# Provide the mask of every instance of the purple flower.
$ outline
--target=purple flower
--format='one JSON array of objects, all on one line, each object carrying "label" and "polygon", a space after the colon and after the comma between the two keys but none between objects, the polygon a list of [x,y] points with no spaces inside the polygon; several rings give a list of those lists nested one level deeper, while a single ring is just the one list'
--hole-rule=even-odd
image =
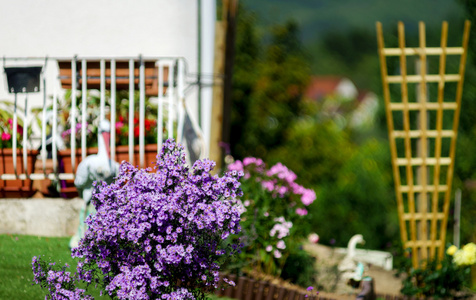
[{"label": "purple flower", "polygon": [[[209,174],[216,164],[209,160],[197,161],[191,169],[185,163],[183,147],[168,139],[164,144],[155,167],[156,173],[151,173],[138,169],[126,162],[121,163],[119,174],[115,181],[108,185],[102,182],[96,184],[92,200],[97,212],[86,219],[88,228],[78,247],[74,249],[72,255],[80,259],[76,274],[77,280],[98,283],[111,297],[119,299],[188,299],[203,298],[203,293],[211,291],[218,281],[220,266],[217,262],[230,257],[239,251],[239,247],[228,246],[234,239],[233,235],[240,232],[240,210],[234,199],[241,195],[239,179],[243,175],[228,173],[221,177]],[[47,285],[59,283],[51,279]],[[99,273],[103,276],[102,280],[97,280]]]}]

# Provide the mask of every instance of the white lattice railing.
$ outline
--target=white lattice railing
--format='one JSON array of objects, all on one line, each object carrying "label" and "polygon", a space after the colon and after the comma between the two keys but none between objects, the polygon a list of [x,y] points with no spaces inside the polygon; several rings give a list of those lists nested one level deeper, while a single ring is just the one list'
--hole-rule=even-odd
[{"label": "white lattice railing", "polygon": [[[184,100],[186,87],[185,76],[185,59],[176,57],[169,58],[153,57],[118,57],[114,58],[98,57],[74,57],[72,58],[48,58],[48,62],[57,61],[60,72],[56,79],[61,81],[61,86],[71,90],[71,105],[69,111],[69,128],[75,128],[80,122],[83,129],[87,127],[86,121],[87,111],[89,107],[87,95],[90,90],[99,90],[100,100],[98,120],[107,118],[105,110],[109,110],[109,119],[111,124],[110,157],[115,161],[116,147],[116,133],[114,129],[117,119],[116,100],[106,104],[106,90],[110,93],[110,99],[116,99],[116,91],[128,89],[129,93],[129,109],[128,113],[129,125],[128,149],[129,161],[134,164],[144,168],[146,94],[155,96],[157,101],[157,151],[160,151],[163,140],[172,137],[183,142],[184,123],[191,124],[198,138],[203,139],[200,130],[194,119],[187,111]],[[43,102],[42,109],[39,115],[40,127],[36,135],[41,137],[41,150],[37,158],[39,162],[35,170],[24,169],[20,172],[17,163],[17,129],[18,118],[23,118],[23,146],[31,137],[27,131],[30,113],[27,104],[27,94],[25,98],[23,117],[18,110],[18,97],[16,93],[14,101],[12,139],[13,146],[12,159],[14,173],[6,173],[0,174],[0,180],[30,179],[35,180],[51,179],[60,180],[67,180],[74,179],[74,174],[61,172],[59,166],[57,140],[61,138],[58,126],[58,116],[60,112],[58,105],[60,91],[54,89],[52,99],[49,99],[45,90],[46,84],[46,76],[41,76],[41,83],[43,94]],[[80,145],[76,145],[75,131],[71,130],[70,142],[72,150],[79,146],[81,158],[86,158],[88,149],[86,130],[81,130]],[[51,121],[51,136],[50,140],[52,147],[52,170],[47,168],[47,123]],[[134,143],[134,129],[139,127],[138,161],[133,161],[137,154],[137,147]],[[28,148],[22,147],[21,154],[23,165],[27,166]],[[76,168],[76,151],[71,151],[71,170]],[[139,90],[139,105],[135,108],[134,99],[134,93]],[[29,59],[23,58],[6,58],[3,63],[10,60],[20,61]],[[139,123],[134,125],[134,117],[138,114]],[[48,120],[47,116],[51,116],[52,120]],[[164,128],[167,136],[164,136]]]}]

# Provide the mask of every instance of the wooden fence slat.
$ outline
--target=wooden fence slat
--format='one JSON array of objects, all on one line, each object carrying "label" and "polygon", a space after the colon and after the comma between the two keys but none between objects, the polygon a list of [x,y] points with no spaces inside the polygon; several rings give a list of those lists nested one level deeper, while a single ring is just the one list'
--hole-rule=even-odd
[{"label": "wooden fence slat", "polygon": [[248,283],[246,291],[245,300],[253,300],[254,298],[254,293],[255,289],[254,284],[255,286],[255,280],[251,279],[247,279]]},{"label": "wooden fence slat", "polygon": [[277,286],[273,284],[270,284],[269,287],[268,292],[266,298],[266,300],[274,300],[275,295]]},{"label": "wooden fence slat", "polygon": [[284,287],[280,287],[278,290],[278,295],[277,300],[284,300],[285,292],[286,294],[286,289]]},{"label": "wooden fence slat", "polygon": [[241,276],[238,279],[237,285],[236,288],[236,292],[234,296],[234,298],[238,299],[242,299],[244,293],[246,281],[246,278]]}]

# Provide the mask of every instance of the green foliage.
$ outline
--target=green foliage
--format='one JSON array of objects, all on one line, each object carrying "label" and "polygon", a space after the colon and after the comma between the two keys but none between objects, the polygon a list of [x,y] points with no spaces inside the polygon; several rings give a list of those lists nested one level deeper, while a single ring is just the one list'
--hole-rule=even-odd
[{"label": "green foliage", "polygon": [[253,22],[253,16],[241,11],[238,18],[235,65],[234,70],[232,99],[233,105],[231,135],[232,154],[239,159],[248,156],[254,156],[266,158],[267,152],[281,143],[292,120],[300,114],[300,107],[301,97],[309,79],[309,72],[306,61],[303,56],[304,51],[299,39],[299,29],[295,22],[289,22],[282,26],[275,26],[271,40],[261,57],[260,52],[262,45],[258,43],[256,31],[252,26]]},{"label": "green foliage", "polygon": [[458,267],[452,260],[452,256],[446,254],[440,265],[436,260],[429,260],[424,267],[413,269],[409,258],[405,270],[407,277],[403,280],[402,285],[401,293],[408,296],[429,297],[433,297],[434,299],[447,298],[454,298],[458,292],[463,290],[464,286],[469,284],[470,272],[470,267]]},{"label": "green foliage", "polygon": [[398,218],[393,189],[393,183],[390,165],[390,157],[387,143],[372,138],[358,148],[343,162],[343,166],[336,171],[337,175],[335,183],[326,185],[321,197],[318,198],[316,210],[320,213],[318,218],[313,219],[312,228],[319,228],[319,233],[323,241],[336,240],[336,245],[345,246],[350,238],[357,233],[362,234],[366,241],[366,248],[375,249],[383,249],[391,241],[398,237]]},{"label": "green foliage", "polygon": [[349,141],[347,133],[341,130],[331,121],[320,122],[310,117],[296,120],[292,125],[281,145],[269,153],[269,162],[274,163],[281,162],[286,165],[293,167],[299,175],[300,180],[307,185],[313,186],[319,194],[320,185],[330,183],[336,182],[338,173],[337,172],[342,166],[344,162],[352,153],[353,146]]},{"label": "green foliage", "polygon": [[292,283],[298,285],[302,287],[307,287],[315,285],[316,281],[315,279],[317,272],[314,267],[315,263],[315,258],[313,257],[307,252],[301,248],[298,248],[289,255],[283,267],[283,272],[282,270],[281,276],[284,280],[288,280]]}]

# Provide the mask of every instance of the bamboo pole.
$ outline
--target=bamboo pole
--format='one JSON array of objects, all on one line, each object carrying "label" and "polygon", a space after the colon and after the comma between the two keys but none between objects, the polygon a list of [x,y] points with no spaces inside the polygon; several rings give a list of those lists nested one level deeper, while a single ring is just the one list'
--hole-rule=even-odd
[{"label": "bamboo pole", "polygon": [[[443,22],[442,26],[441,43],[442,55],[440,56],[439,69],[440,80],[438,84],[438,105],[436,125],[436,131],[438,134],[435,141],[435,153],[436,163],[434,169],[433,182],[434,186],[439,186],[440,182],[440,163],[443,131],[442,130],[443,107],[444,91],[445,85],[444,76],[446,68],[446,53],[448,26],[447,22]],[[439,194],[439,190],[434,190],[432,196],[432,209],[433,215],[431,223],[431,239],[434,243],[430,249],[430,256],[435,257],[435,247],[434,242],[436,241],[437,233],[437,220],[436,215],[438,210]]]},{"label": "bamboo pole", "polygon": [[[443,210],[445,214],[441,227],[441,235],[443,240],[446,235],[446,230],[448,215],[451,189],[453,176],[456,141],[459,122],[459,118],[461,107],[461,102],[464,79],[465,66],[467,55],[467,50],[469,38],[469,34],[471,23],[467,20],[464,27],[463,44],[462,46],[464,50],[462,54],[460,59],[459,74],[461,78],[457,85],[456,98],[457,108],[455,111],[453,121],[453,130],[455,133],[454,137],[451,139],[450,154],[451,162],[448,168],[447,175],[447,181],[448,189],[445,194],[444,201],[444,206]],[[439,258],[442,259],[444,254],[444,247],[439,247]]]},{"label": "bamboo pole", "polygon": [[[411,141],[409,133],[410,129],[410,119],[408,105],[408,88],[406,78],[407,74],[406,57],[404,54],[405,44],[405,35],[403,22],[398,22],[398,36],[399,46],[402,51],[400,58],[400,68],[402,79],[401,90],[402,98],[402,102],[404,106],[403,115],[403,125],[405,133],[404,143],[405,151],[405,156],[408,161],[411,161],[412,156],[411,149]],[[414,218],[415,210],[415,194],[413,188],[414,182],[412,164],[406,164],[406,179],[409,190],[407,195],[409,204],[410,224],[410,237],[412,242],[412,262],[414,266],[418,265],[418,261],[417,248],[415,242],[417,240],[416,223]]]},{"label": "bamboo pole", "polygon": [[385,103],[386,109],[386,115],[389,138],[392,161],[392,166],[394,177],[394,183],[396,191],[397,204],[402,242],[405,244],[407,241],[407,231],[405,222],[403,218],[404,214],[403,196],[400,188],[401,184],[399,168],[396,163],[397,158],[395,138],[393,134],[394,129],[393,122],[392,112],[390,107],[391,103],[390,93],[388,79],[387,81],[388,75],[385,55],[384,57],[384,45],[382,25],[379,21],[376,24],[380,65]]},{"label": "bamboo pole", "polygon": [[[422,186],[422,190],[418,195],[418,204],[417,211],[423,214],[422,220],[419,221],[418,239],[424,241],[428,240],[428,231],[427,224],[428,218],[427,214],[428,210],[427,187],[427,159],[428,151],[427,142],[428,144],[427,135],[427,111],[425,105],[421,105],[419,113],[419,124],[421,135],[418,140],[419,146],[419,156],[421,157],[422,161],[417,178],[417,183]],[[426,67],[427,63],[426,55],[424,51],[420,51],[419,59],[420,63],[420,74],[422,78],[419,86],[418,101],[423,104],[427,102],[427,86],[426,77],[427,71]],[[426,39],[425,26],[423,22],[419,22],[419,40],[420,48],[423,49],[426,47]],[[421,258],[425,260],[428,256],[428,248],[421,249]]]}]

